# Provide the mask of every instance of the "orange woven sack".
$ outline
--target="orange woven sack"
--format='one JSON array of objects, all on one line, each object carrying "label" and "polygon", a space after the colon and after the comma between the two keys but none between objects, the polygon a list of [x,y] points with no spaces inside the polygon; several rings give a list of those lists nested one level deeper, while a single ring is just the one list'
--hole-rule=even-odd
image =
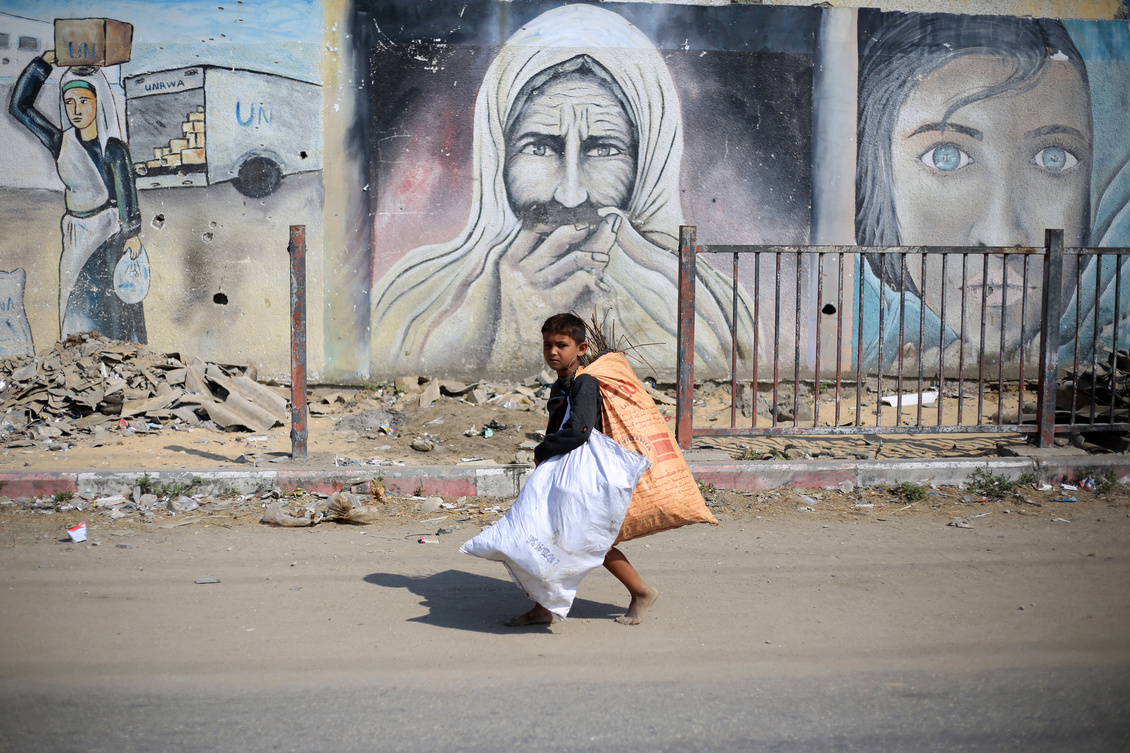
[{"label": "orange woven sack", "polygon": [[637,485],[616,543],[695,523],[719,524],[708,508],[667,423],[622,353],[613,351],[600,356],[592,363],[578,370],[596,378],[600,385],[604,433],[622,446],[645,456],[652,463]]}]

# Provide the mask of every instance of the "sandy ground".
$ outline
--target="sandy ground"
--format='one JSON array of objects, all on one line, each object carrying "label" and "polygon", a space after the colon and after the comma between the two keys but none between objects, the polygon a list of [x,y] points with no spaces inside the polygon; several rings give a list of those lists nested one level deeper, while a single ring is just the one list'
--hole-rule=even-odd
[{"label": "sandy ground", "polygon": [[[943,732],[954,739],[948,750],[1072,750],[1047,741],[1085,732],[1101,751],[1124,749],[1125,668],[1130,667],[1130,487],[1106,494],[1073,492],[1079,502],[1056,502],[1065,492],[1026,489],[1001,501],[982,501],[971,489],[931,488],[913,504],[889,489],[735,492],[704,490],[721,526],[697,525],[629,542],[622,549],[661,596],[640,627],[626,627],[612,620],[626,608],[626,592],[599,568],[583,581],[569,620],[549,627],[507,629],[501,623],[530,605],[499,564],[462,555],[459,546],[495,517],[466,511],[498,500],[465,499],[457,510],[423,515],[409,498],[392,498],[377,524],[281,528],[260,524],[258,507],[155,517],[151,523],[72,510],[48,514],[0,504],[0,705],[13,711],[0,720],[0,749],[46,751],[241,750],[521,750],[536,732],[551,750],[607,750],[624,728],[636,731],[624,750],[752,750],[765,735],[796,742],[799,728],[818,737],[780,750],[933,750]],[[88,522],[88,541],[73,544],[62,535],[67,524]],[[847,744],[842,736],[841,724],[857,730],[859,744]],[[736,698],[763,697],[761,709],[748,709]],[[969,520],[970,529],[947,525],[954,517]],[[1017,748],[1026,734],[1045,742]],[[819,687],[825,702],[805,705]],[[969,733],[991,742],[968,746]]]},{"label": "sandy ground", "polygon": [[[626,543],[623,549],[662,595],[643,626],[631,629],[612,622],[627,602],[620,586],[603,570],[588,576],[568,621],[549,628],[509,631],[499,623],[528,605],[499,564],[458,554],[459,545],[478,531],[480,522],[421,515],[401,506],[376,525],[284,529],[258,524],[255,513],[207,519],[183,526],[93,521],[87,543],[69,543],[61,534],[70,514],[41,515],[8,507],[0,510],[0,635],[4,636],[0,675],[4,681],[186,675],[373,670],[410,682],[441,678],[508,677],[547,667],[564,676],[695,677],[884,666],[898,668],[1087,664],[1130,660],[1130,555],[1130,495],[1122,488],[1112,496],[1092,495],[1077,503],[964,502],[956,493],[908,506],[889,492],[874,492],[862,508],[826,494],[813,505],[800,504],[790,491],[714,501],[721,527],[694,526]],[[946,525],[956,512],[972,518],[972,529]],[[417,543],[443,526],[451,529],[434,544]]]},{"label": "sandy ground", "polygon": [[[422,408],[419,393],[399,394],[390,389],[378,390],[322,387],[311,389],[307,460],[291,462],[290,427],[279,425],[267,432],[225,431],[195,427],[155,427],[151,433],[112,430],[109,441],[98,441],[88,433],[54,441],[0,446],[0,470],[159,470],[263,467],[403,464],[412,465],[455,465],[466,462],[510,464],[539,440],[548,418],[537,401],[473,404],[462,398],[446,396]],[[1006,433],[929,435],[884,435],[881,440],[856,436],[723,438],[696,437],[694,449],[716,449],[740,459],[774,459],[793,449],[812,457],[851,459],[917,457],[996,457],[998,444],[1024,442],[1022,435]],[[343,416],[382,409],[400,412],[405,422],[393,433],[334,429]],[[730,426],[731,414],[728,387],[721,387],[702,397],[695,409],[695,427]],[[956,418],[957,400],[949,399],[943,403],[946,422]],[[923,407],[923,423],[936,423],[937,407]],[[886,425],[895,422],[897,409],[885,406],[881,417]],[[422,453],[411,446],[418,439],[427,439],[433,449]],[[834,421],[834,404],[820,403],[821,414]],[[873,422],[877,399],[870,393],[861,402],[869,405]],[[674,405],[659,405],[660,412],[674,422]],[[916,420],[918,412],[903,408],[902,423]],[[854,405],[854,395],[841,406],[844,417]],[[740,426],[751,424],[739,412],[735,422]],[[964,411],[975,411],[977,402],[968,400]],[[770,420],[758,415],[758,426],[770,424]]]}]

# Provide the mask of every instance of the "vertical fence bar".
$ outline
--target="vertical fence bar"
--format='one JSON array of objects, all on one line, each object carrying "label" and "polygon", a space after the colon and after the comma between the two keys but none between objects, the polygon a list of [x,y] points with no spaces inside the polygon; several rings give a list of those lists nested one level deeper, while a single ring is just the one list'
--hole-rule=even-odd
[{"label": "vertical fence bar", "polygon": [[[967,295],[968,289],[964,282],[961,288],[961,297],[959,354],[958,401],[957,421],[959,425],[963,424],[964,394],[964,374],[966,331]],[[962,277],[963,281],[968,279],[968,255],[962,252]]]},{"label": "vertical fence bar", "polygon": [[794,264],[796,272],[794,335],[794,386],[793,409],[793,427],[799,426],[799,398],[800,376],[801,332],[801,300],[802,290],[801,267],[801,254],[797,251],[794,255]]},{"label": "vertical fence bar", "polygon": [[979,344],[977,413],[977,421],[979,425],[984,423],[983,413],[984,403],[984,390],[985,368],[987,312],[988,268],[989,254],[982,254],[981,301],[981,320]]},{"label": "vertical fence bar", "polygon": [[291,348],[291,405],[291,430],[292,458],[307,458],[308,431],[307,396],[306,303],[306,246],[304,225],[291,225],[290,230],[290,240],[288,250],[290,257]]},{"label": "vertical fence bar", "polygon": [[[939,358],[938,371],[939,375],[938,388],[937,427],[942,425],[945,377],[944,366],[946,319],[946,294],[948,285],[946,284],[948,267],[948,254],[942,254],[942,264],[940,282],[941,297],[940,304],[940,313],[941,325],[939,329]],[[925,273],[922,277],[925,281]]]},{"label": "vertical fence bar", "polygon": [[772,426],[776,428],[778,419],[779,381],[780,337],[781,282],[781,251],[775,253],[775,294],[774,317],[774,340],[773,363],[773,404],[771,408],[772,420]]},{"label": "vertical fence bar", "polygon": [[885,271],[886,265],[884,256],[880,256],[879,271],[879,281],[877,301],[879,315],[878,320],[878,346],[877,391],[875,416],[876,414],[875,425],[880,427],[882,416],[882,397],[884,358],[883,348],[885,336],[884,319],[884,309]]},{"label": "vertical fence bar", "polygon": [[1061,284],[1063,269],[1063,230],[1046,230],[1042,305],[1041,353],[1038,414],[1039,434],[1039,447],[1053,447],[1055,422],[1056,381],[1058,366],[1058,350],[1060,338]]},{"label": "vertical fence bar", "polygon": [[1001,425],[1003,421],[1003,381],[1006,343],[1006,329],[1008,289],[1008,254],[1003,254],[1002,259],[1002,300],[1000,320],[1000,338],[998,368],[998,397],[997,424]]},{"label": "vertical fence bar", "polygon": [[676,425],[676,440],[682,450],[691,449],[693,420],[693,389],[694,325],[696,273],[696,227],[683,225],[680,229],[677,342]]},{"label": "vertical fence bar", "polygon": [[817,292],[817,303],[815,308],[816,328],[814,398],[813,415],[813,428],[817,427],[819,423],[819,400],[821,389],[820,360],[822,340],[821,335],[821,325],[823,317],[823,255],[816,254],[811,257],[817,260],[817,273],[818,277]]},{"label": "vertical fence bar", "polygon": [[758,393],[758,369],[760,340],[759,342],[760,324],[760,270],[761,252],[754,253],[754,330],[753,334],[754,340],[752,353],[753,361],[751,389],[751,427],[756,427],[757,423]]},{"label": "vertical fence bar", "polygon": [[[928,288],[927,281],[927,254],[921,253],[921,273],[920,277],[921,283],[922,304],[919,313],[919,333],[917,353],[918,367],[918,373],[917,392],[919,396],[917,403],[917,409],[916,426],[921,427],[922,423],[923,400],[922,396],[924,388],[924,352],[925,348],[924,327],[926,306],[925,297],[925,292]],[[941,284],[944,295],[944,278]],[[939,359],[942,352],[939,351]]]},{"label": "vertical fence bar", "polygon": [[906,284],[906,252],[900,252],[899,257],[900,270],[899,319],[899,336],[898,367],[896,397],[896,411],[895,426],[901,425],[901,420],[903,385],[905,342],[905,306]]},{"label": "vertical fence bar", "polygon": [[1083,255],[1074,255],[1075,263],[1075,317],[1072,378],[1070,423],[1075,424],[1077,420],[1078,385],[1080,346],[1079,348],[1081,325],[1082,273]]},{"label": "vertical fence bar", "polygon": [[863,330],[865,285],[864,280],[866,261],[862,253],[855,253],[858,282],[857,313],[856,320],[857,342],[855,363],[856,383],[856,406],[855,426],[863,426],[862,407],[863,377]]},{"label": "vertical fence bar", "polygon": [[1030,256],[1025,256],[1024,261],[1022,281],[1021,331],[1021,341],[1019,359],[1018,402],[1017,423],[1024,424],[1023,413],[1025,386],[1025,354],[1027,349],[1025,339],[1025,329],[1027,324],[1028,286],[1028,271]]},{"label": "vertical fence bar", "polygon": [[[1116,395],[1118,391],[1118,367],[1117,362],[1119,347],[1119,321],[1121,317],[1118,307],[1121,300],[1121,282],[1122,254],[1115,255],[1115,264],[1113,269],[1115,284],[1114,308],[1115,314],[1113,322],[1112,342],[1111,383],[1110,410],[1109,422],[1116,423]],[[1096,307],[1101,302],[1096,300]]]},{"label": "vertical fence bar", "polygon": [[836,354],[836,385],[835,408],[835,425],[839,426],[841,422],[841,392],[842,370],[843,334],[843,304],[844,282],[844,256],[843,251],[837,252],[838,268],[837,319]]},{"label": "vertical fence bar", "polygon": [[1095,278],[1094,303],[1094,315],[1092,343],[1092,365],[1090,389],[1091,397],[1090,424],[1096,424],[1097,408],[1098,364],[1098,351],[1100,340],[1100,332],[1101,288],[1103,267],[1102,263],[1103,257],[1095,253],[1094,257],[1096,270]]},{"label": "vertical fence bar", "polygon": [[737,369],[738,359],[737,322],[739,307],[738,287],[739,257],[736,251],[733,255],[733,265],[732,278],[733,282],[731,328],[731,428],[736,428],[737,402]]}]

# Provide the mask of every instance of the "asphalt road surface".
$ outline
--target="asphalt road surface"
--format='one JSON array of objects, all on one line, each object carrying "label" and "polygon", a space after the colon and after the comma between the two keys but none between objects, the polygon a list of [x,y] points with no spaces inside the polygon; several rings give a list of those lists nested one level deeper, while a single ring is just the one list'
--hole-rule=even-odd
[{"label": "asphalt road surface", "polygon": [[499,621],[528,607],[500,565],[460,555],[457,546],[476,532],[465,527],[429,546],[416,541],[429,525],[280,529],[252,524],[124,531],[95,526],[89,534],[99,545],[64,543],[46,517],[0,522],[0,751],[607,751],[1113,751],[1130,751],[1130,519],[1123,508],[1053,519],[1048,515],[990,515],[961,530],[932,514],[727,520],[720,528],[694,527],[628,543],[624,550],[662,595],[643,626],[626,628],[611,621],[626,602],[617,582],[600,570],[586,578],[569,620],[552,628],[506,629]]}]

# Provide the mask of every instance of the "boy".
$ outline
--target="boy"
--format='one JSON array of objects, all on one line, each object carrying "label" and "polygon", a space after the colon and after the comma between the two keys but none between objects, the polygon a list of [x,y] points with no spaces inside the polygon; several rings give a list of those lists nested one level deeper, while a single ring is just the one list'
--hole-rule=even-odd
[{"label": "boy", "polygon": [[[544,441],[534,450],[535,462],[539,464],[552,457],[567,453],[586,442],[592,430],[602,431],[600,387],[595,377],[585,374],[574,377],[580,358],[588,349],[585,326],[580,318],[570,312],[550,316],[542,325],[543,356],[547,365],[557,373],[558,379],[552,386],[548,403],[549,420]],[[658,591],[645,583],[621,551],[612,546],[602,563],[629,591],[631,600],[626,614],[615,619],[619,624],[638,625],[657,597]],[[539,603],[530,610],[505,622],[510,626],[553,623],[555,617]]]}]

